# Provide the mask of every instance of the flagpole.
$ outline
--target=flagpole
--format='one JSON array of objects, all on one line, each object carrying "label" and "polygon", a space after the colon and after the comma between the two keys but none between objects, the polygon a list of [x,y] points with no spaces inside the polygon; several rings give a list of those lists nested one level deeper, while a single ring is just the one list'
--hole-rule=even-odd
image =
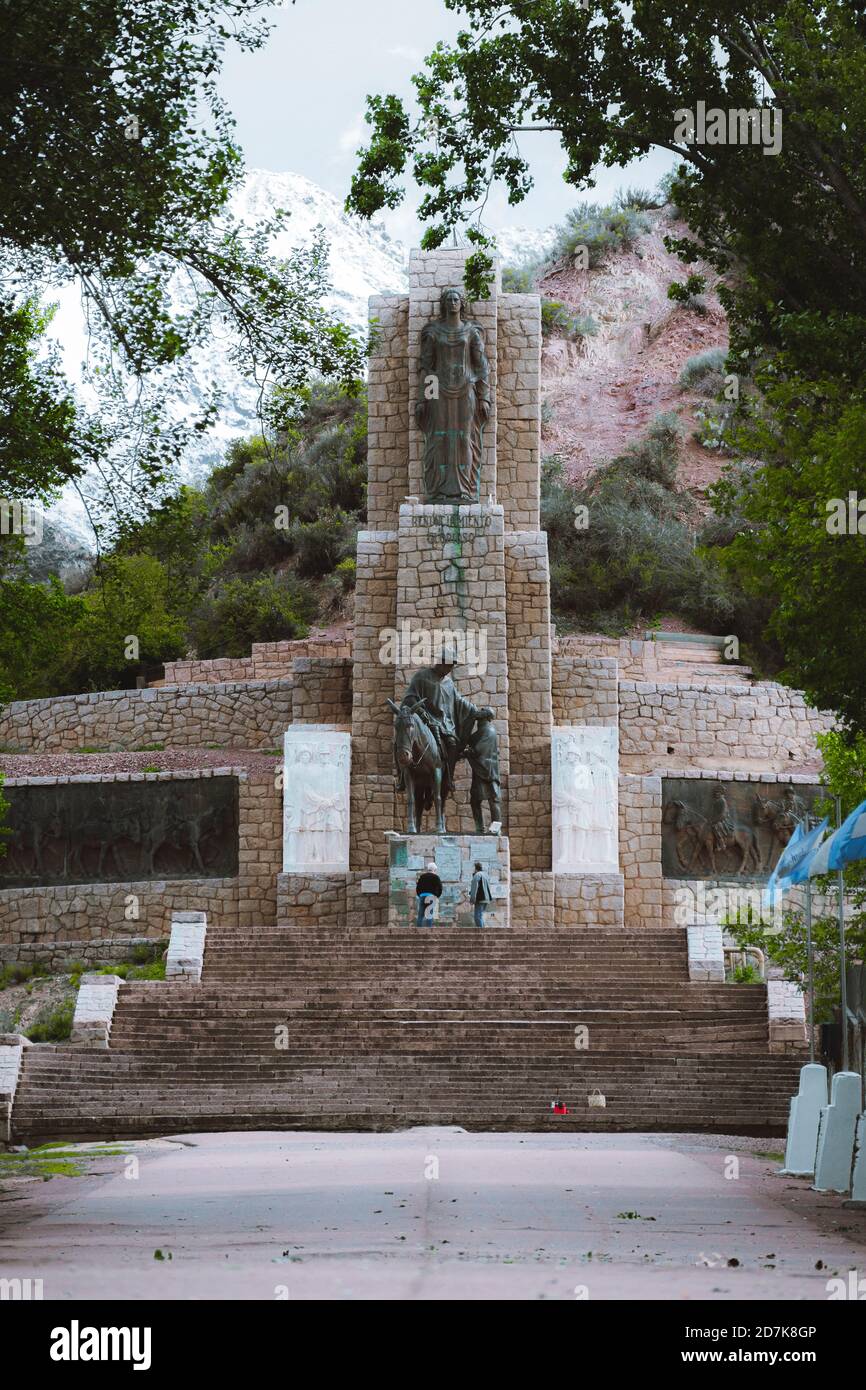
[{"label": "flagpole", "polygon": [[[811,877],[807,877],[806,884],[806,925],[807,947],[808,981],[808,1018],[810,1063],[815,1063],[814,996],[813,942],[812,937],[812,886]],[[811,828],[811,817],[807,814],[805,819],[807,833]]]},{"label": "flagpole", "polygon": [[[840,951],[842,1050],[842,1071],[847,1072],[849,1068],[847,992],[846,969],[846,947],[844,913],[844,871],[840,864],[837,877],[838,889],[838,912]],[[835,796],[836,824],[837,830],[842,824],[841,797]]]}]

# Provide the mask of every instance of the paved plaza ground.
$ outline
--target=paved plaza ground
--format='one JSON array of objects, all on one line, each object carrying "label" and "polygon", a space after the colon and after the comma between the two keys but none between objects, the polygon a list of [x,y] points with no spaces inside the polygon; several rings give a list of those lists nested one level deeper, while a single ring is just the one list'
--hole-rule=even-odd
[{"label": "paved plaza ground", "polygon": [[517,1299],[747,1299],[828,1300],[828,1280],[854,1269],[866,1275],[866,1213],[779,1174],[781,1141],[700,1135],[603,1135],[469,1133],[438,1127],[386,1134],[266,1133],[202,1134],[120,1145],[96,1161],[89,1176],[3,1182],[0,1200],[0,1277],[42,1278],[44,1299]]}]

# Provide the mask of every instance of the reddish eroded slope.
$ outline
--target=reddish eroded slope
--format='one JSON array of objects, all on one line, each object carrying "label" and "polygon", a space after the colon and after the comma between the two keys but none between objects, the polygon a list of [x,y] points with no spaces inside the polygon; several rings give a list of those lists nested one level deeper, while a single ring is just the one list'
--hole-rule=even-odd
[{"label": "reddish eroded slope", "polygon": [[543,426],[543,453],[562,455],[568,476],[577,482],[642,435],[656,414],[673,410],[681,416],[685,430],[680,475],[681,485],[700,494],[719,474],[723,464],[717,452],[703,448],[691,438],[702,398],[677,386],[680,371],[689,358],[712,347],[727,346],[727,323],[713,287],[717,276],[700,262],[690,269],[707,276],[707,312],[703,316],[667,298],[667,286],[673,281],[684,282],[689,271],[663,244],[665,234],[685,235],[686,228],[661,211],[649,213],[652,229],[640,237],[633,251],[612,254],[602,265],[585,272],[560,264],[537,282],[541,293],[595,319],[599,332],[575,344],[556,337],[546,340],[542,362],[542,395],[553,411],[553,418]]}]

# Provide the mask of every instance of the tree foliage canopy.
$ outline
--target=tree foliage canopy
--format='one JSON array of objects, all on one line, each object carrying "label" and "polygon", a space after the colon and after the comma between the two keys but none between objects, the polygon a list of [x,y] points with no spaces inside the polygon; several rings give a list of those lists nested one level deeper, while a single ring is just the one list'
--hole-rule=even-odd
[{"label": "tree foliage canopy", "polygon": [[[193,434],[212,418],[216,397],[184,424],[167,418],[167,384],[177,376],[189,351],[218,331],[232,340],[234,358],[247,378],[297,389],[313,371],[355,379],[359,369],[359,348],[349,331],[320,307],[327,284],[327,248],[318,241],[280,262],[267,249],[282,214],[248,229],[231,216],[226,203],[242,177],[242,156],[234,140],[232,118],[217,93],[217,78],[227,44],[255,50],[267,39],[266,0],[34,0],[0,9],[0,287],[10,308],[0,322],[0,334],[12,340],[22,305],[68,279],[80,286],[95,346],[93,383],[102,388],[107,404],[97,451],[108,468],[117,449],[112,485],[139,467],[146,487],[159,483]],[[80,474],[85,464],[70,418],[60,419],[67,398],[55,382],[54,422],[57,456],[49,469],[44,455],[33,471],[28,445],[48,407],[22,379],[6,447],[14,470],[35,488]],[[177,306],[177,285],[183,281],[183,308]],[[131,504],[142,500],[134,487],[128,490]],[[120,520],[115,495],[113,522]]]},{"label": "tree foliage canopy", "polygon": [[[667,242],[689,264],[702,257],[723,276],[719,289],[732,328],[728,369],[751,384],[740,405],[731,440],[746,465],[728,478],[715,499],[739,532],[727,558],[740,583],[771,618],[767,638],[785,648],[784,678],[804,688],[817,705],[839,708],[852,727],[866,730],[865,536],[827,536],[826,503],[866,484],[862,443],[866,392],[866,12],[857,0],[655,0],[595,0],[586,8],[570,0],[445,0],[467,20],[455,43],[438,45],[414,80],[417,113],[393,94],[368,99],[371,140],[361,153],[348,205],[363,216],[400,203],[407,172],[424,191],[420,214],[429,224],[423,244],[433,249],[459,228],[476,247],[466,278],[471,294],[485,294],[490,244],[479,222],[492,181],[503,181],[516,205],[532,185],[524,131],[558,130],[567,159],[567,181],[591,187],[593,167],[620,165],[659,146],[679,160],[669,190],[689,233]],[[727,113],[772,108],[781,113],[781,147],[772,155],[759,143],[692,143],[677,115],[699,105]]]}]

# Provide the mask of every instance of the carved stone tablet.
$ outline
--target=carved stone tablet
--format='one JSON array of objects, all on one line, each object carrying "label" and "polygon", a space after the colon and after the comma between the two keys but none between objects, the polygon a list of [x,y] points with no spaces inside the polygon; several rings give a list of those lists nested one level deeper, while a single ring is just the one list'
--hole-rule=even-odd
[{"label": "carved stone tablet", "polygon": [[349,791],[351,735],[311,724],[294,726],[286,732],[284,746],[284,812],[283,873],[345,873],[349,866]]},{"label": "carved stone tablet", "polygon": [[552,737],[553,871],[560,874],[575,873],[597,874],[618,872],[618,734],[614,727],[582,726],[553,729]]}]

